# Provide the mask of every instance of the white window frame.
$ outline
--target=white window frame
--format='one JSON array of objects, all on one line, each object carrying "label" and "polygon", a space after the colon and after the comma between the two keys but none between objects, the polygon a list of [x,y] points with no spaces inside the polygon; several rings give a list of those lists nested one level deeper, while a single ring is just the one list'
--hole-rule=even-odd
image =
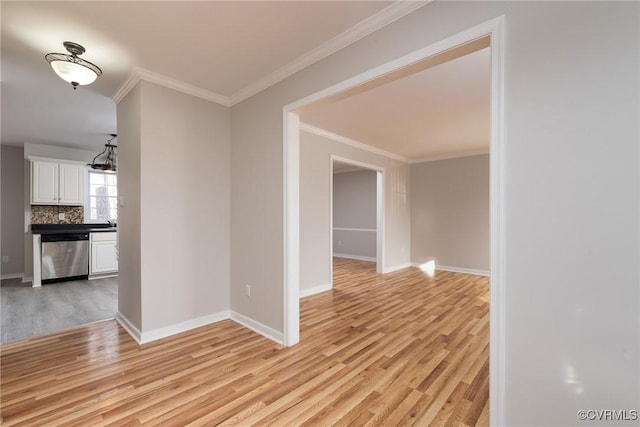
[{"label": "white window frame", "polygon": [[[91,196],[90,191],[90,173],[104,173],[106,172],[92,170],[88,167],[86,172],[85,187],[85,191],[84,214],[84,223],[104,223],[107,221],[104,219],[94,219],[90,218],[90,200]],[[117,218],[115,220],[117,223]],[[117,180],[117,174],[116,177]]]}]

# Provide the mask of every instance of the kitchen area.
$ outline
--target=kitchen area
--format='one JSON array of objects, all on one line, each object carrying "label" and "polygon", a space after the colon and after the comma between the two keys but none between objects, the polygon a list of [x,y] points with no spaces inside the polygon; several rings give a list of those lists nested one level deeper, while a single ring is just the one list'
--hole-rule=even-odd
[{"label": "kitchen area", "polygon": [[[1,300],[1,343],[39,336],[114,317],[117,310],[118,241],[117,226],[117,182],[114,134],[101,152],[89,162],[80,160],[88,157],[84,150],[60,149],[50,157],[30,154],[34,147],[26,143],[23,150],[24,222],[24,243],[25,273],[31,267],[32,275],[23,273],[20,278],[2,273]],[[3,191],[8,184],[3,172]],[[75,155],[65,156],[65,151]]]}]

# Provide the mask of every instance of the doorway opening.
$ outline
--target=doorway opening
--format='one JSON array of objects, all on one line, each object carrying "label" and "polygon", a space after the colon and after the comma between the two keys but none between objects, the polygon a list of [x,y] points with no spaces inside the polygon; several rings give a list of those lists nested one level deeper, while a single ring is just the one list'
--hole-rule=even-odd
[{"label": "doorway opening", "polygon": [[[337,156],[331,154],[330,213],[330,257],[348,258],[376,262],[376,273],[382,273],[384,268],[384,168],[379,166]],[[329,262],[332,287],[334,278],[333,269],[333,262]]]},{"label": "doorway opening", "polygon": [[503,36],[504,17],[500,17],[448,38],[335,85],[285,106],[284,111],[284,187],[285,191],[284,204],[285,239],[284,250],[284,345],[295,345],[299,340],[299,315],[300,251],[299,232],[300,228],[299,205],[300,114],[316,105],[350,97],[355,93],[359,93],[490,46],[491,50],[490,165],[490,328],[490,415],[499,425],[504,416],[503,407],[505,398],[504,389],[504,243],[503,220],[505,163],[503,109],[503,71],[504,67]]}]

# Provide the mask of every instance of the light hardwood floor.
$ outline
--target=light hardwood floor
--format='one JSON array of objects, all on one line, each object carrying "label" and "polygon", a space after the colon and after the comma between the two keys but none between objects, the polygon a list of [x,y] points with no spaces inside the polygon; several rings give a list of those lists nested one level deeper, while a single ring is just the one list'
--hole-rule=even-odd
[{"label": "light hardwood floor", "polygon": [[418,269],[413,268],[378,276],[373,263],[335,259],[334,290],[301,300],[301,344],[290,348],[281,347],[231,321],[224,321],[139,347],[114,321],[106,321],[44,337],[1,345],[1,373],[2,425],[77,426],[195,425],[319,426],[488,425],[488,278],[443,272],[430,279]]}]

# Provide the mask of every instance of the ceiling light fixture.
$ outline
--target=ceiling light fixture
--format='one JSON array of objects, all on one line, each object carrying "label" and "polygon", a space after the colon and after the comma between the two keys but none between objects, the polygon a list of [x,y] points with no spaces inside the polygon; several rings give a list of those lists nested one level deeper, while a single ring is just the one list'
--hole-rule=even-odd
[{"label": "ceiling light fixture", "polygon": [[102,74],[101,70],[97,65],[78,57],[85,52],[85,48],[76,43],[66,41],[63,44],[70,54],[56,53],[45,54],[45,58],[59,77],[71,84],[75,90],[78,85],[87,85],[96,80],[96,78]]},{"label": "ceiling light fixture", "polygon": [[[110,134],[111,137],[105,145],[105,149],[95,157],[89,165],[93,169],[95,169],[110,172],[116,172],[117,166],[117,154],[115,150],[117,147],[117,145],[110,143],[118,136],[115,134]],[[103,155],[106,156],[103,163],[97,163],[96,160]]]}]

